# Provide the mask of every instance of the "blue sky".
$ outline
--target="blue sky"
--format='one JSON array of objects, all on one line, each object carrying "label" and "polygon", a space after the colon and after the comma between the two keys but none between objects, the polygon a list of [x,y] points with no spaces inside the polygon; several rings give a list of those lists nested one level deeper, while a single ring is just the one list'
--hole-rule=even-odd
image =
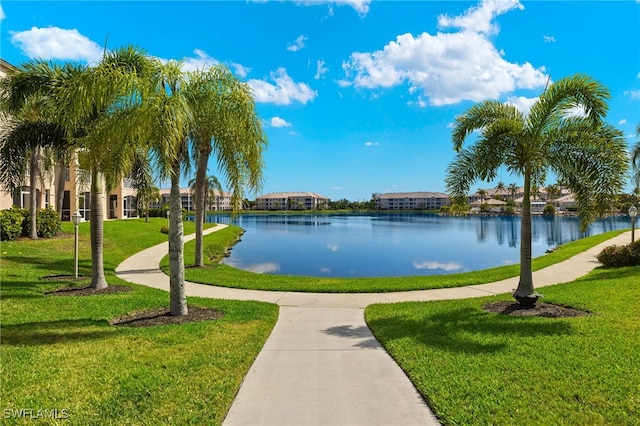
[{"label": "blue sky", "polygon": [[[454,157],[451,141],[451,125],[456,116],[477,102],[488,98],[511,102],[525,110],[542,91],[549,77],[553,81],[575,73],[586,73],[609,87],[612,97],[607,120],[622,130],[631,144],[636,142],[635,129],[640,120],[640,1],[539,1],[491,0],[476,2],[454,1],[379,1],[357,0],[312,1],[241,1],[151,2],[110,1],[36,2],[3,0],[0,7],[0,56],[16,66],[32,58],[93,63],[98,60],[108,35],[108,49],[133,44],[164,60],[184,60],[186,70],[222,62],[251,85],[270,144],[265,154],[266,171],[262,193],[286,191],[313,191],[334,199],[369,200],[373,192],[445,191],[444,172]],[[506,184],[522,182],[504,172],[501,178]],[[491,188],[492,183],[477,182],[475,188]],[[213,161],[209,173],[220,175]]]}]

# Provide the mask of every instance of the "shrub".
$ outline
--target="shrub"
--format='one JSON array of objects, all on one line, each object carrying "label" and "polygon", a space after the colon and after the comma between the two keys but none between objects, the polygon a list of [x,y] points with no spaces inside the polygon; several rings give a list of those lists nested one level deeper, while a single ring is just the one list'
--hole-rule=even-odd
[{"label": "shrub", "polygon": [[38,210],[37,217],[37,232],[39,237],[50,238],[58,234],[57,233],[62,231],[62,226],[59,213],[49,207],[45,209]]},{"label": "shrub", "polygon": [[510,205],[508,205],[503,209],[503,213],[506,215],[510,215],[512,216],[516,215],[516,211],[514,207]]},{"label": "shrub", "polygon": [[0,211],[0,240],[8,241],[13,240],[22,235],[26,235],[24,231],[26,227],[25,222],[27,223],[28,211],[14,207],[10,209]]},{"label": "shrub", "polygon": [[606,247],[597,255],[597,260],[605,266],[612,267],[637,266],[640,265],[640,241],[637,241],[628,245],[614,245]]},{"label": "shrub", "polygon": [[546,216],[554,216],[556,212],[555,206],[552,204],[546,204],[543,210],[543,215]]},{"label": "shrub", "polygon": [[169,232],[169,227],[167,226],[163,226],[162,228],[161,226],[160,232],[164,234],[168,234]]}]

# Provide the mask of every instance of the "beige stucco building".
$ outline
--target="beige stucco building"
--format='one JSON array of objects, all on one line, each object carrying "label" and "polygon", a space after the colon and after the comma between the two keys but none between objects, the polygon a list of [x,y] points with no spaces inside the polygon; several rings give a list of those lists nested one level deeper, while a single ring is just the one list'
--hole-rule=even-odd
[{"label": "beige stucco building", "polygon": [[448,194],[437,192],[409,192],[405,193],[387,193],[379,195],[375,198],[375,204],[377,209],[388,210],[414,210],[418,209],[437,210],[450,204],[450,198]]},{"label": "beige stucco building", "polygon": [[326,208],[328,207],[330,200],[329,198],[313,192],[278,192],[259,196],[256,200],[256,209],[261,210],[310,210]]}]

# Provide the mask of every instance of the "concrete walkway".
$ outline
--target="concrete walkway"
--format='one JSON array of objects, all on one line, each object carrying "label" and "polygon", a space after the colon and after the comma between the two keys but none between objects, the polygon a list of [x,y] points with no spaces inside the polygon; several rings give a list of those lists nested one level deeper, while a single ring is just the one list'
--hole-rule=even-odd
[{"label": "concrete walkway", "polygon": [[[223,424],[232,425],[437,425],[437,420],[404,373],[385,351],[371,333],[364,320],[364,307],[373,303],[471,298],[510,292],[517,287],[518,277],[497,282],[458,288],[388,293],[329,294],[242,290],[187,283],[186,290],[189,296],[242,300],[256,300],[279,304],[280,311],[277,323],[246,377]],[[116,274],[127,281],[169,291],[169,277],[157,268],[160,260],[167,252],[169,243],[163,243],[138,253],[117,266]],[[599,265],[595,257],[606,246],[614,244],[628,244],[631,233],[625,233],[572,258],[534,273],[534,281],[537,288],[573,280],[584,275]],[[204,232],[214,232],[227,225],[219,225]],[[194,239],[189,234],[184,241]]]}]

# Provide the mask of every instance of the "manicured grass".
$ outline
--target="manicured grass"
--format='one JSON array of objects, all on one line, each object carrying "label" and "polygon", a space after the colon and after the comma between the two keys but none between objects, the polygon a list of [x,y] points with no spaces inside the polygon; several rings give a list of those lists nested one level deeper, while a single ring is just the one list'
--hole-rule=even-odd
[{"label": "manicured grass", "polygon": [[[306,292],[321,292],[342,293],[403,291],[465,286],[497,281],[519,275],[519,265],[510,265],[479,271],[457,274],[425,276],[368,278],[339,278],[291,276],[253,273],[210,261],[206,268],[190,268],[186,270],[186,277],[189,281],[220,286],[249,289]],[[551,253],[533,259],[533,269],[537,270],[567,259],[625,231],[612,231],[585,238],[561,246]],[[205,248],[205,253],[219,251],[221,246],[235,243],[240,227],[231,226],[226,229],[205,236]],[[185,253],[193,253],[194,241],[185,244]],[[163,269],[168,272],[168,256],[160,263]],[[193,259],[185,257],[185,263],[193,263]]]},{"label": "manicured grass", "polygon": [[616,269],[597,269],[590,274],[572,283],[546,287],[544,302],[571,306],[592,312],[591,316],[574,318],[513,317],[485,312],[482,307],[485,302],[511,298],[507,295],[492,298],[416,303],[404,303],[369,306],[365,312],[367,323],[377,338],[405,371],[443,423],[449,425],[517,424],[522,425],[640,425],[640,302],[640,267]]},{"label": "manicured grass", "polygon": [[[68,281],[43,281],[44,276],[73,273],[73,226],[66,223],[64,236],[49,239],[2,242],[0,276],[2,296],[0,301],[2,386],[0,392],[2,415],[30,409],[33,416],[40,410],[58,410],[59,415],[69,416],[64,424],[80,425],[125,424],[155,425],[162,424],[221,424],[243,379],[277,320],[278,306],[265,303],[188,298],[189,306],[213,308],[223,311],[225,316],[217,320],[180,325],[168,325],[144,328],[113,327],[109,320],[136,311],[169,307],[168,293],[124,282],[113,275],[114,268],[125,258],[142,249],[167,240],[167,235],[159,233],[166,220],[153,218],[149,224],[139,220],[105,222],[105,270],[109,284],[132,287],[132,292],[80,297],[60,297],[43,293],[67,285]],[[80,225],[80,275],[88,275],[90,271],[89,223]],[[193,224],[185,223],[185,234],[193,232]]]}]

